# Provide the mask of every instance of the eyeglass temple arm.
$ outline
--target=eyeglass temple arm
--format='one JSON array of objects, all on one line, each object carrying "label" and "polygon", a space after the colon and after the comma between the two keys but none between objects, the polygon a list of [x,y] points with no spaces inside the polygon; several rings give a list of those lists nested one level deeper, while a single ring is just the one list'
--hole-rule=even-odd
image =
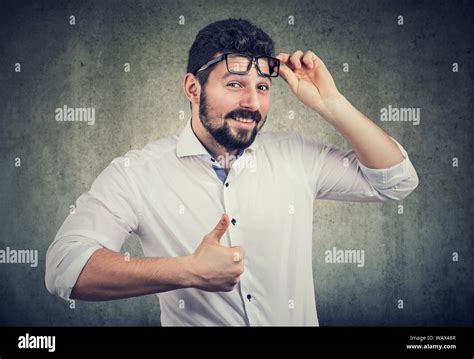
[{"label": "eyeglass temple arm", "polygon": [[202,67],[195,71],[195,73],[197,73],[206,69],[212,65],[220,61],[224,58],[224,55],[222,55],[212,60],[206,64],[202,66]]}]

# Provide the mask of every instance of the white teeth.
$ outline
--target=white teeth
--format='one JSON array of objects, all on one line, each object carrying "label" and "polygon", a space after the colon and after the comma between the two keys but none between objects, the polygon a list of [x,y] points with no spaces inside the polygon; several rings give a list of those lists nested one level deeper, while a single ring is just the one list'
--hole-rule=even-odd
[{"label": "white teeth", "polygon": [[246,123],[250,123],[254,121],[250,119],[246,119],[238,118],[235,120]]}]

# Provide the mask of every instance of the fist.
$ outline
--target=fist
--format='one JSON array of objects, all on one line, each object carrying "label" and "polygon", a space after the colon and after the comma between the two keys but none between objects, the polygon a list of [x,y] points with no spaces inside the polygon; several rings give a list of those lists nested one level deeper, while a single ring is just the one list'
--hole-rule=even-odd
[{"label": "fist", "polygon": [[240,277],[244,271],[244,264],[243,262],[245,254],[244,249],[238,246],[232,247],[225,247],[220,244],[220,240],[230,224],[228,216],[224,214],[213,230],[204,236],[200,244],[191,256],[191,266],[194,279],[194,283],[193,287],[203,290],[213,292],[222,291],[227,292],[231,291],[240,280]]}]

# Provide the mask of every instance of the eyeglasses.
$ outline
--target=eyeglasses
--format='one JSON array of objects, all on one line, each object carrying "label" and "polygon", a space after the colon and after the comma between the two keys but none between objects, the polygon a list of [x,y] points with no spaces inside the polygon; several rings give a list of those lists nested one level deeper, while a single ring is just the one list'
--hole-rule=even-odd
[{"label": "eyeglasses", "polygon": [[248,74],[251,69],[253,63],[255,63],[259,74],[266,77],[279,77],[280,60],[276,58],[268,56],[249,56],[244,54],[234,53],[225,53],[213,59],[194,72],[196,74],[225,59],[227,69],[229,73],[238,74]]}]

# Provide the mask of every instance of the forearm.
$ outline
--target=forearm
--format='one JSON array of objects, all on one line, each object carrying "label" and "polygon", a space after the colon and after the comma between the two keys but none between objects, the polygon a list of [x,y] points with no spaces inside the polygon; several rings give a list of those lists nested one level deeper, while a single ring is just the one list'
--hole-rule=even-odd
[{"label": "forearm", "polygon": [[134,257],[126,258],[122,254],[103,248],[95,252],[84,267],[71,293],[71,299],[77,299],[95,301],[120,299],[167,291],[191,286],[192,278],[188,263],[189,257],[159,258],[138,258]]},{"label": "forearm", "polygon": [[319,106],[317,112],[341,133],[351,146],[359,161],[367,167],[376,169],[383,168],[388,168],[403,161],[403,155],[394,141],[378,126],[355,108],[346,98],[341,95],[330,99],[324,102],[323,106]]}]

